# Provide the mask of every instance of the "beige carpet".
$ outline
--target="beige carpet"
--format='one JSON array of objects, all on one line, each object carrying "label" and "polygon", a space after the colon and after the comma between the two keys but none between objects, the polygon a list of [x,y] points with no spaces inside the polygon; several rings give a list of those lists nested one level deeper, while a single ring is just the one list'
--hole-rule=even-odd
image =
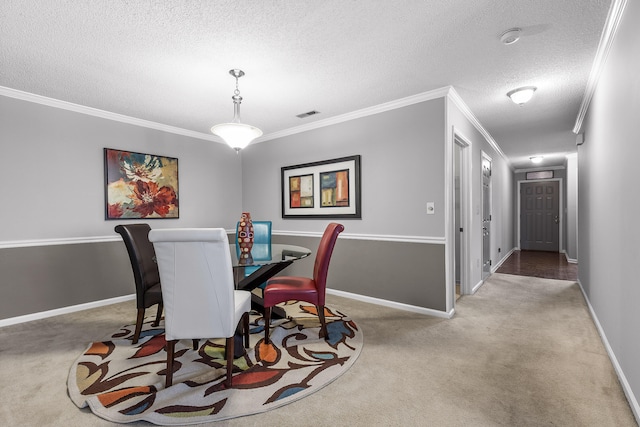
[{"label": "beige carpet", "polygon": [[[463,296],[457,303],[457,314],[452,320],[445,320],[330,296],[327,304],[350,315],[366,333],[364,348],[356,364],[334,382],[311,396],[269,412],[210,424],[214,426],[297,426],[307,424],[321,426],[632,426],[636,424],[608,357],[590,317],[578,285],[572,282],[495,274],[472,296]],[[0,329],[0,424],[15,426],[104,426],[112,424],[76,407],[66,395],[66,378],[71,363],[89,342],[131,321],[135,313],[133,301],[111,306]],[[150,425],[142,422],[133,425]]]}]

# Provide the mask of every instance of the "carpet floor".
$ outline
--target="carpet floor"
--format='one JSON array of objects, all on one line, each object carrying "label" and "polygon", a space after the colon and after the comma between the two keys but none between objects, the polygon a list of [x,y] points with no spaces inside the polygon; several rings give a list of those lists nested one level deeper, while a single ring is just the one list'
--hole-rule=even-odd
[{"label": "carpet floor", "polygon": [[226,369],[224,339],[200,340],[198,348],[194,351],[191,340],[181,340],[176,345],[172,386],[165,388],[166,362],[164,319],[157,327],[152,327],[153,315],[144,323],[140,340],[136,345],[132,344],[135,324],[126,325],[102,340],[94,342],[74,362],[69,372],[68,391],[72,401],[80,408],[88,406],[96,415],[111,421],[125,423],[142,420],[161,425],[177,425],[198,424],[255,414],[275,409],[312,394],[332,382],[351,367],[362,350],[363,336],[355,323],[345,315],[329,308],[324,309],[327,321],[328,339],[320,339],[320,325],[315,306],[292,301],[282,307],[287,311],[287,319],[272,321],[270,344],[264,343],[264,318],[256,312],[251,315],[249,345],[244,355],[234,360],[233,388],[225,387]]},{"label": "carpet floor", "polygon": [[[634,418],[578,286],[575,282],[494,273],[475,294],[463,296],[456,302],[456,316],[447,320],[327,295],[327,305],[350,316],[366,334],[364,347],[356,363],[334,382],[308,397],[268,412],[206,424],[212,426],[337,426],[637,426]],[[66,381],[70,366],[89,343],[134,320],[135,303],[127,302],[76,313],[0,328],[0,424],[9,426],[109,426],[113,424],[95,416],[89,409],[78,409],[67,396]],[[151,426],[148,422],[140,421],[129,425]]]}]

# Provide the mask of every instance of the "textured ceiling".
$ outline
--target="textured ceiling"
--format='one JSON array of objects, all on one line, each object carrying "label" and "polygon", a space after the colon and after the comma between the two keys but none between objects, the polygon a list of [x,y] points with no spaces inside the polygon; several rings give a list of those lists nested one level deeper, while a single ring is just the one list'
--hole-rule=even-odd
[{"label": "textured ceiling", "polygon": [[[229,121],[234,113],[231,98],[235,82],[227,70],[240,67],[247,73],[240,81],[242,120],[262,129],[266,135],[450,85],[454,88],[517,168],[530,166],[526,161],[531,154],[575,152],[575,136],[572,132],[611,1],[587,0],[392,0],[256,1],[228,0],[205,1],[31,0],[1,0],[0,5],[0,86],[206,134],[213,124]],[[508,90],[529,84],[539,87],[531,102],[519,108],[504,96]],[[506,46],[500,43],[499,34],[512,27],[522,27],[524,34],[519,42]],[[312,110],[322,112],[301,120],[295,115]],[[551,164],[563,164],[561,155]]]}]

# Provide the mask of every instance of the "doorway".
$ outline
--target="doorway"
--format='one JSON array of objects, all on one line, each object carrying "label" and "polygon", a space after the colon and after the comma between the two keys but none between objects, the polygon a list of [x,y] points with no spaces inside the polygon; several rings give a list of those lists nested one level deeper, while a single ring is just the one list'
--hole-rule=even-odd
[{"label": "doorway", "polygon": [[521,181],[519,191],[519,241],[521,250],[531,250],[538,251],[559,252],[561,247],[561,199],[561,186],[559,180],[542,180],[538,181]]},{"label": "doorway", "polygon": [[454,131],[452,159],[453,157],[453,210],[453,263],[455,296],[454,301],[464,295],[471,293],[470,254],[470,222],[471,218],[470,209],[471,204],[470,199],[470,154],[471,142],[459,133]]},{"label": "doorway", "polygon": [[492,263],[491,258],[491,184],[492,160],[484,151],[482,154],[482,280],[484,281],[491,273],[491,267]]}]

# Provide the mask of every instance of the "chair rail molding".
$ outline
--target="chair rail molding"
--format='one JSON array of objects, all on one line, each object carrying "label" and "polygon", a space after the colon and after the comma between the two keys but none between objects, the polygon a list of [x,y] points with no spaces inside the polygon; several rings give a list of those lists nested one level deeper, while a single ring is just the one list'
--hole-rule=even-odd
[{"label": "chair rail molding", "polygon": [[[76,244],[85,244],[123,241],[118,234],[115,236],[96,236],[65,238],[39,239],[8,241],[0,241],[0,249],[61,245]],[[445,244],[445,237],[419,236],[389,235],[365,234],[353,234],[343,233],[338,237],[341,239],[382,241],[412,243],[437,244]],[[273,230],[272,235],[303,237],[321,237],[323,232],[297,231],[283,231]],[[235,234],[235,229],[226,229],[227,234]]]}]

